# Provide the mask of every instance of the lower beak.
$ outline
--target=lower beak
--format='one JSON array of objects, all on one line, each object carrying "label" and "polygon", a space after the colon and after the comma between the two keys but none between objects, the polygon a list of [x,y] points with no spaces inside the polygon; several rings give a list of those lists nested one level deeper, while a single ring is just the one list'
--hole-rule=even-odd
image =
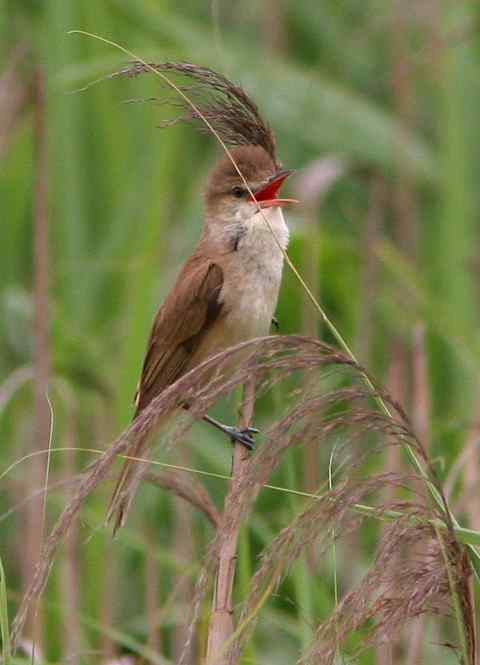
[{"label": "lower beak", "polygon": [[263,209],[273,207],[281,207],[286,206],[293,203],[298,203],[299,201],[295,199],[279,198],[274,198],[276,199],[262,200],[257,202],[258,206]]},{"label": "lower beak", "polygon": [[280,207],[288,205],[292,203],[297,203],[298,201],[294,199],[278,198],[277,195],[283,183],[294,171],[288,170],[283,170],[274,175],[265,186],[255,192],[254,193],[254,198],[252,197],[251,202],[256,204],[263,209],[273,207]]}]

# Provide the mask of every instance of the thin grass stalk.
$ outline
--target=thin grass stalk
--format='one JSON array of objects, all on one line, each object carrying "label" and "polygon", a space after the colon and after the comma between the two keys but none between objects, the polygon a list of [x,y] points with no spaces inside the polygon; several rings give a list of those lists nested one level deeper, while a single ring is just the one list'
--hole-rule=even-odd
[{"label": "thin grass stalk", "polygon": [[[212,611],[210,620],[206,659],[206,665],[235,665],[225,656],[225,647],[234,632],[233,607],[233,586],[236,568],[237,546],[240,533],[240,523],[239,528],[229,533],[229,537],[223,539],[219,550]],[[245,481],[245,475],[250,457],[250,453],[245,446],[237,442],[234,446],[231,486],[231,492],[235,491],[240,484]],[[253,419],[255,392],[255,380],[252,379],[245,384],[239,420],[240,429],[250,427]],[[223,526],[229,523],[229,515],[224,511],[220,528],[220,534]],[[225,501],[225,506],[229,507],[228,495]]]},{"label": "thin grass stalk", "polygon": [[[119,570],[119,561],[115,554],[115,549],[112,542],[105,548],[105,555],[111,564],[105,567],[101,590],[100,591],[101,595],[99,612],[101,625],[106,626],[112,626],[116,625],[115,607],[117,607]],[[113,660],[117,655],[117,644],[109,631],[103,631],[100,633],[99,646],[106,660],[110,659]]]},{"label": "thin grass stalk", "polygon": [[437,527],[434,527],[442,555],[446,571],[452,599],[452,603],[454,611],[454,615],[460,640],[460,645],[462,657],[461,661],[462,665],[475,665],[476,660],[475,651],[475,643],[470,641],[467,635],[465,621],[465,616],[462,610],[462,603],[459,596],[458,585],[456,577],[452,571],[452,566],[445,542],[444,536]]},{"label": "thin grass stalk", "polygon": [[[408,393],[406,372],[408,364],[407,357],[407,349],[400,337],[394,336],[387,353],[390,359],[388,371],[387,389],[390,395],[399,403],[404,404]],[[379,645],[376,650],[376,661],[377,665],[392,665],[397,661],[400,656],[399,642],[397,641]],[[400,472],[402,466],[399,447],[394,446],[390,446],[386,453],[386,464],[387,472],[394,474]],[[386,501],[389,502],[393,501],[395,489],[392,485],[388,485],[385,489]],[[402,554],[398,552],[394,554],[398,559],[399,566],[401,563]]]},{"label": "thin grass stalk", "polygon": [[[119,605],[119,598],[122,590],[117,581],[122,578],[121,561],[116,554],[116,546],[111,540],[103,543],[103,547],[100,551],[103,564],[98,572],[96,572],[99,588],[98,614],[101,625],[108,626],[116,626],[119,620],[117,613]],[[105,408],[104,404],[99,404],[98,414],[93,423],[94,439],[100,441],[106,440],[112,435],[113,427],[112,421],[115,414]],[[107,662],[118,657],[118,644],[113,638],[109,631],[102,631],[99,635],[98,646]]]},{"label": "thin grass stalk", "polygon": [[[193,532],[193,524],[190,506],[186,504],[184,499],[175,496],[173,503],[175,514],[174,539],[174,547],[179,559],[187,563],[194,560],[195,552],[195,544],[192,536]],[[186,631],[184,625],[180,622],[174,629],[173,641],[174,647],[174,661],[178,662],[182,654],[186,639]],[[178,602],[188,607],[189,603],[194,591],[194,586],[190,578],[182,583],[182,576],[179,572],[176,582],[179,586]],[[198,659],[195,652],[196,646],[193,642],[189,647],[190,653],[185,654],[185,665],[194,665]],[[188,455],[182,454],[181,462],[188,463]],[[205,490],[206,498],[209,498]],[[205,488],[200,486],[202,490]]]},{"label": "thin grass stalk", "polygon": [[[45,82],[43,70],[39,65],[35,72],[35,115],[36,171],[34,225],[34,292],[35,314],[34,393],[35,405],[34,448],[49,448],[51,428],[48,389],[50,370],[48,295],[49,283],[49,254],[48,171],[47,142],[45,119]],[[31,502],[28,509],[25,530],[25,541],[22,546],[24,561],[24,573],[27,580],[31,580],[42,546],[44,511],[44,504]],[[27,478],[28,489],[41,487],[46,469],[48,473],[48,455],[46,465],[40,456],[35,458],[29,466]],[[41,640],[42,626],[36,611],[28,628],[34,645]]]},{"label": "thin grass stalk", "polygon": [[284,9],[282,5],[274,0],[262,0],[261,19],[262,39],[266,53],[273,58],[285,55],[287,48],[287,43],[284,16]]},{"label": "thin grass stalk", "polygon": [[[413,336],[413,343],[411,359],[412,369],[412,398],[411,402],[412,426],[427,451],[429,450],[430,436],[430,395],[425,336],[425,325],[420,321],[415,324]],[[407,665],[414,665],[424,660],[424,635],[426,624],[425,617],[420,617],[406,636],[407,646],[407,653],[406,657]]]},{"label": "thin grass stalk", "polygon": [[430,433],[431,413],[431,399],[429,381],[429,372],[426,341],[426,329],[425,325],[422,321],[418,321],[415,325],[413,332],[412,365],[412,401],[411,408],[412,426],[423,446],[428,451],[430,447],[431,431]]},{"label": "thin grass stalk", "polygon": [[[411,0],[395,0],[391,5],[390,26],[391,64],[391,89],[392,101],[396,114],[402,123],[402,127],[410,128],[414,121],[412,110],[415,102],[408,40],[410,27],[412,4]],[[395,137],[396,176],[392,188],[393,235],[395,244],[400,251],[410,255],[413,249],[413,228],[415,200],[413,187],[409,179],[402,148],[403,142],[403,132],[399,130]],[[393,342],[389,353],[392,360],[390,394],[408,410],[406,400],[409,393],[409,380],[408,371],[410,364],[410,351],[401,334],[393,334]],[[400,460],[391,460],[392,466],[389,470],[396,471]]]},{"label": "thin grass stalk", "polygon": [[374,305],[379,288],[378,279],[378,261],[375,249],[380,235],[383,231],[387,194],[386,180],[379,174],[374,174],[370,179],[368,187],[369,191],[369,198],[366,222],[362,230],[361,247],[361,257],[362,263],[360,271],[360,285],[357,332],[355,343],[356,354],[362,364],[368,366],[370,362],[371,351],[373,339],[375,309]]},{"label": "thin grass stalk", "polygon": [[[73,665],[77,665],[83,644],[83,637],[81,624],[78,617],[78,612],[81,605],[79,599],[80,581],[81,577],[79,568],[78,553],[79,537],[78,524],[76,521],[72,526],[65,542],[65,554],[62,562],[61,593],[65,609],[64,614],[64,620],[65,630],[62,636],[63,641],[62,648],[63,658]],[[71,398],[67,407],[69,411],[67,415],[67,438],[71,446],[71,450],[65,453],[62,478],[67,482],[75,476],[76,468],[76,443],[77,433],[73,399]],[[69,495],[67,483],[67,499]]]},{"label": "thin grass stalk", "polygon": [[[238,581],[236,585],[237,594],[239,598],[244,598],[248,591],[248,585],[253,574],[251,541],[250,534],[249,524],[245,523],[242,527],[239,540],[238,555]],[[244,660],[247,662],[255,663],[258,658],[253,639],[246,646],[244,653]]]},{"label": "thin grass stalk", "polygon": [[[398,403],[403,404],[408,394],[407,375],[406,375],[408,363],[407,351],[404,345],[399,339],[395,337],[389,349],[390,364],[388,370],[387,389],[389,393]],[[391,447],[387,452],[386,467],[389,472],[395,473],[400,471],[400,459],[398,447]]]},{"label": "thin grass stalk", "polygon": [[19,73],[20,67],[26,58],[28,48],[26,42],[22,42],[15,45],[8,56],[5,68],[2,72],[0,78],[0,160],[3,159],[9,148],[12,140],[15,135],[17,126],[24,110],[28,103],[30,95],[30,90],[26,81],[23,81]]},{"label": "thin grass stalk", "polygon": [[[478,404],[476,404],[473,413],[473,421],[471,426],[468,431],[462,454],[459,459],[464,458],[464,477],[465,485],[461,502],[463,510],[469,517],[469,523],[473,528],[478,530],[480,528],[479,499],[479,471],[480,457],[479,453],[480,437],[480,427],[479,423],[480,409]],[[475,605],[475,590],[473,579],[470,583],[470,595],[472,604]],[[478,627],[476,623],[474,626],[474,639],[476,645],[478,642]],[[478,660],[479,656],[476,651],[475,656]]]},{"label": "thin grass stalk", "polygon": [[151,525],[146,523],[143,530],[145,541],[147,545],[145,557],[144,582],[144,599],[148,633],[147,645],[153,652],[161,654],[161,637],[158,622],[160,581],[158,571],[158,563],[152,553],[154,550],[156,541],[155,532]]},{"label": "thin grass stalk", "polygon": [[[339,593],[337,567],[337,558],[336,539],[335,528],[331,528],[332,553],[333,584],[334,590],[334,612],[339,604]],[[331,493],[333,489],[333,468],[334,464],[335,448],[331,452],[329,460],[328,475],[328,488]],[[336,657],[340,657],[340,649],[337,649]]]},{"label": "thin grass stalk", "polygon": [[[408,350],[403,342],[398,336],[394,336],[389,348],[388,353],[390,360],[390,364],[388,370],[388,384],[387,389],[390,395],[399,403],[404,404],[408,393],[407,379],[408,357]],[[400,657],[400,651],[399,639],[388,643],[379,645],[376,651],[376,661],[377,665],[393,665]],[[396,446],[390,446],[386,453],[386,465],[387,471],[393,474],[400,473],[402,466],[400,453],[400,449]],[[386,502],[391,502],[394,497],[395,488],[389,485],[385,488]],[[403,553],[398,552],[394,554],[398,558],[398,562],[400,566],[402,562]]]},{"label": "thin grass stalk", "polygon": [[0,631],[2,639],[2,661],[4,665],[11,665],[12,649],[11,650],[10,631],[8,613],[7,586],[3,564],[0,557]]},{"label": "thin grass stalk", "polygon": [[[299,624],[298,639],[302,649],[306,649],[310,642],[311,638],[311,627],[314,621],[314,593],[315,587],[313,575],[312,561],[314,552],[314,547],[309,547],[301,558],[292,569],[291,575],[296,607],[298,626]],[[289,455],[287,459],[284,463],[285,471],[284,482],[287,487],[294,487],[297,482],[295,459],[295,455]],[[295,520],[295,516],[299,511],[299,497],[293,494],[288,494],[288,501],[290,508],[290,518]],[[317,458],[318,448],[316,445],[314,449]],[[309,446],[310,450],[314,447]]]}]

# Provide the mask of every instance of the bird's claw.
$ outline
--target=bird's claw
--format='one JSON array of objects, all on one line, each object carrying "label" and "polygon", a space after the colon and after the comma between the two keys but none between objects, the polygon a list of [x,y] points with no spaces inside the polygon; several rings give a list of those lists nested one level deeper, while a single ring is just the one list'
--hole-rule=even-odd
[{"label": "bird's claw", "polygon": [[254,435],[259,433],[259,429],[251,427],[243,428],[239,428],[231,426],[226,426],[225,430],[227,434],[231,437],[231,439],[242,444],[249,450],[253,450],[255,442],[253,434]]}]

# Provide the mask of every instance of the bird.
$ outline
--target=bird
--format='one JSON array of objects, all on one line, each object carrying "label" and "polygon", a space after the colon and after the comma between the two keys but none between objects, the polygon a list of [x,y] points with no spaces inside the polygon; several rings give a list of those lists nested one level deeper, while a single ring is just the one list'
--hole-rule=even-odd
[{"label": "bird", "polygon": [[[211,94],[209,101],[198,103],[194,110],[187,108],[193,121],[207,119],[230,150],[218,159],[208,175],[204,191],[203,229],[197,245],[181,269],[174,285],[155,316],[136,394],[134,419],[164,390],[182,376],[210,357],[241,342],[269,334],[277,303],[289,233],[282,210],[295,200],[279,197],[280,188],[293,171],[284,168],[277,159],[274,133],[261,117],[257,106],[242,88],[213,70],[188,63],[164,63],[154,68],[186,75],[198,85],[202,94]],[[133,460],[127,458],[114,490],[107,519],[114,521],[114,534],[123,524],[139,479],[138,466]],[[255,428],[240,429],[225,425],[207,415],[203,418],[242,445],[252,448]],[[145,443],[142,439],[128,456],[138,457]],[[135,75],[145,71],[143,64],[136,63]],[[203,380],[207,381],[212,377],[206,374]]]}]

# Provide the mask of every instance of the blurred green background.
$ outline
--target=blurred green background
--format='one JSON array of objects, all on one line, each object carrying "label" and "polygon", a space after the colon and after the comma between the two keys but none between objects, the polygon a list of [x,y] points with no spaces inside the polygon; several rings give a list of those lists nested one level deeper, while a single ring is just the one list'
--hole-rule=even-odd
[{"label": "blurred green background", "polygon": [[[155,103],[123,103],[162,95],[157,77],[105,81],[81,93],[78,88],[125,65],[127,57],[110,46],[66,31],[80,28],[110,38],[151,61],[184,60],[211,66],[244,85],[276,132],[282,163],[297,171],[288,188],[303,203],[287,214],[292,234],[289,254],[361,360],[402,403],[450,489],[456,514],[466,525],[480,529],[480,492],[478,484],[479,370],[478,234],[480,158],[480,6],[473,2],[446,0],[250,0],[177,3],[159,0],[0,0],[0,397],[1,469],[48,445],[51,413],[45,400],[46,384],[55,418],[53,446],[104,449],[131,418],[132,400],[153,315],[200,234],[204,177],[220,151],[214,140],[184,126],[159,130],[166,109]],[[200,515],[161,491],[144,488],[126,529],[115,543],[102,525],[110,485],[94,495],[54,569],[37,622],[37,639],[45,662],[103,663],[120,652],[138,653],[150,663],[177,662],[192,586],[211,532]],[[316,623],[331,611],[334,600],[330,562],[315,570],[305,561],[294,568],[284,597],[270,602],[244,663],[294,663]],[[33,569],[41,538],[44,455],[21,462],[1,479],[2,556],[13,611]],[[242,539],[238,597],[261,549],[296,510],[290,498],[264,496]],[[313,333],[332,343],[293,276],[286,270],[277,314],[281,333]],[[228,475],[231,451],[216,433],[196,424],[192,438],[176,458],[188,465]],[[50,525],[69,493],[64,480],[92,458],[91,453],[66,451],[53,454],[46,525]],[[307,451],[296,451],[282,467],[278,482],[293,488],[314,490],[326,469],[313,470]],[[390,662],[383,652],[365,653],[361,663],[434,663],[433,638],[425,640],[413,661],[407,634]],[[373,550],[368,536],[338,562],[341,590],[363,570]],[[267,400],[256,417],[263,424],[278,415],[278,405]],[[220,506],[226,481],[209,479],[208,486]],[[191,663],[204,651],[207,607]],[[402,462],[394,457],[385,462],[393,470]],[[220,408],[232,414],[231,402]]]}]

